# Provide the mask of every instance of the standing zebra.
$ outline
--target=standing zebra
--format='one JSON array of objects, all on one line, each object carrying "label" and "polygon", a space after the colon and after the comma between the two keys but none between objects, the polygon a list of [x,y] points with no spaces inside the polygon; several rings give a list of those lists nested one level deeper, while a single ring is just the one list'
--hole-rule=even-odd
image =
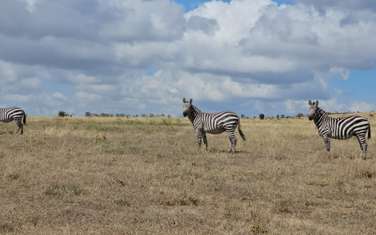
[{"label": "standing zebra", "polygon": [[22,136],[23,132],[23,125],[26,124],[26,113],[20,108],[14,107],[11,107],[7,108],[0,108],[0,121],[5,122],[10,122],[14,120],[15,121],[18,128],[16,132],[17,134],[19,131]]},{"label": "standing zebra", "polygon": [[323,138],[326,148],[329,153],[330,149],[330,138],[337,139],[348,139],[352,137],[352,136],[356,136],[363,154],[363,158],[366,159],[367,147],[367,132],[369,140],[371,137],[371,131],[370,124],[366,118],[360,116],[354,115],[346,117],[342,117],[336,118],[331,117],[322,109],[318,107],[319,101],[313,102],[310,99],[309,104],[309,111],[308,116],[309,120],[313,120],[315,124],[318,129],[319,135]]},{"label": "standing zebra", "polygon": [[227,133],[229,139],[229,143],[230,147],[229,152],[233,152],[234,154],[237,140],[235,135],[235,131],[237,127],[240,135],[243,140],[245,140],[245,136],[240,128],[240,120],[236,113],[230,112],[221,112],[213,113],[201,112],[196,106],[192,105],[192,98],[188,101],[183,97],[183,115],[184,117],[188,116],[189,120],[191,121],[197,137],[197,142],[200,148],[203,140],[207,151],[208,145],[206,133],[213,134],[219,134],[225,132]]}]

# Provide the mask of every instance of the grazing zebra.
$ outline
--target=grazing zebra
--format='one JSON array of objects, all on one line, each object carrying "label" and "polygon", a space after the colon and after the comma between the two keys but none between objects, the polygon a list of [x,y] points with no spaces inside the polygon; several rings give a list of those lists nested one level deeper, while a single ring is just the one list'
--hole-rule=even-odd
[{"label": "grazing zebra", "polygon": [[201,112],[196,106],[192,105],[192,98],[188,101],[183,97],[183,115],[184,117],[188,116],[189,119],[192,123],[194,129],[196,133],[197,141],[200,149],[203,140],[207,151],[208,145],[206,133],[213,134],[219,134],[225,132],[227,133],[229,140],[229,146],[230,144],[229,152],[233,152],[234,154],[237,140],[235,135],[235,131],[237,127],[240,135],[243,140],[245,140],[245,136],[240,128],[240,120],[237,114],[230,112],[221,112],[213,113]]},{"label": "grazing zebra", "polygon": [[17,134],[19,131],[22,136],[23,132],[23,125],[26,124],[26,113],[20,108],[14,107],[11,107],[7,108],[0,108],[0,121],[5,122],[10,122],[14,120],[15,121],[18,128],[16,132]]},{"label": "grazing zebra", "polygon": [[315,102],[309,101],[309,111],[308,116],[309,120],[313,120],[315,124],[318,129],[319,135],[323,138],[326,148],[329,153],[330,149],[330,138],[337,139],[350,139],[353,135],[357,137],[364,159],[366,158],[367,148],[367,132],[369,140],[371,137],[371,131],[370,124],[366,118],[360,116],[354,115],[346,117],[342,117],[336,118],[331,117],[322,109],[318,107],[319,102],[317,101]]}]

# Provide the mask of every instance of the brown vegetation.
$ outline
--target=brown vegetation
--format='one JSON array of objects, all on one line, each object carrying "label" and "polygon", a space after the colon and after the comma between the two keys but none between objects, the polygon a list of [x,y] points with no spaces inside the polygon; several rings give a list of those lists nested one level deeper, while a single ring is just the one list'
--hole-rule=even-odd
[{"label": "brown vegetation", "polygon": [[[209,151],[197,149],[192,128],[186,119],[71,118],[31,118],[23,136],[9,134],[16,128],[14,124],[0,124],[0,233],[43,234],[250,234],[376,234],[376,151],[375,138],[369,141],[369,160],[360,160],[360,150],[355,139],[344,141],[333,141],[332,153],[327,154],[313,124],[306,119],[264,120],[242,120],[242,127],[248,141],[238,141],[238,153],[232,155],[227,153],[227,140],[225,135],[208,136]],[[375,119],[371,124],[375,128]]]}]

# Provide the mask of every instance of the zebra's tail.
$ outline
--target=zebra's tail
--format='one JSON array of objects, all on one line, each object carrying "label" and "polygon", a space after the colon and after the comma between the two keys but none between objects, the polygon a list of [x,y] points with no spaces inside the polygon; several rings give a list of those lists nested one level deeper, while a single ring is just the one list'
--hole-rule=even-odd
[{"label": "zebra's tail", "polygon": [[26,125],[26,115],[27,117],[26,113],[24,113],[23,118],[23,124]]},{"label": "zebra's tail", "polygon": [[244,142],[246,140],[245,136],[241,129],[240,122],[239,120],[238,129],[239,133],[241,137],[243,140]]},{"label": "zebra's tail", "polygon": [[372,138],[371,137],[371,127],[369,124],[368,129],[368,139]]}]

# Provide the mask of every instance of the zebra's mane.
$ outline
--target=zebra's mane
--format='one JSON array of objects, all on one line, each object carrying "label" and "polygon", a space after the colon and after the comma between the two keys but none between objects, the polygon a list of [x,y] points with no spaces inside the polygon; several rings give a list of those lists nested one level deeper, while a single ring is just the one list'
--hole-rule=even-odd
[{"label": "zebra's mane", "polygon": [[326,111],[319,107],[318,106],[316,111],[319,115],[320,116],[324,115],[325,114],[329,115],[328,114]]},{"label": "zebra's mane", "polygon": [[201,113],[202,112],[197,106],[191,105],[192,109],[197,113]]},{"label": "zebra's mane", "polygon": [[338,120],[344,118],[342,117],[336,117],[330,116],[333,114],[328,112],[327,112],[321,108],[318,107],[319,116],[321,116],[325,115],[327,117],[325,118],[336,119]]},{"label": "zebra's mane", "polygon": [[199,113],[201,113],[201,110],[197,107],[193,105],[191,105],[192,112],[190,112],[188,116],[189,120],[193,123]]},{"label": "zebra's mane", "polygon": [[325,119],[331,119],[334,117],[330,117],[326,111],[319,107],[317,107],[315,119],[314,117],[314,123],[315,121],[316,125],[322,122],[324,118]]}]

